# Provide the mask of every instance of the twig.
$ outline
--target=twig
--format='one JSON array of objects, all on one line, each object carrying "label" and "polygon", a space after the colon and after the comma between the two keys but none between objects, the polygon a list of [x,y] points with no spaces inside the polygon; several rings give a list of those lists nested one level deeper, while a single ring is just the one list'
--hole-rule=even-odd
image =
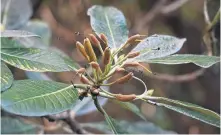
[{"label": "twig", "polygon": [[174,82],[186,82],[194,80],[200,76],[203,75],[204,71],[205,73],[205,69],[200,69],[198,70],[197,70],[193,72],[182,75],[176,75],[164,74],[160,74],[148,76],[149,77],[155,79],[167,81]]},{"label": "twig", "polygon": [[165,4],[169,1],[167,0],[161,0],[159,1],[158,1],[152,9],[143,17],[142,18],[144,19],[137,19],[140,21],[135,22],[134,28],[132,28],[132,31],[135,33],[137,33],[142,30],[145,26],[149,27],[148,25],[154,21],[158,16],[163,14],[164,15],[169,15],[170,13],[175,11],[185,4],[185,3],[189,1],[190,0],[177,0],[174,2],[168,5]]},{"label": "twig", "polygon": [[173,12],[178,9],[190,0],[176,0],[176,1],[172,3],[167,6],[165,6],[165,7],[161,9],[161,13],[164,14],[171,14],[169,13]]},{"label": "twig", "polygon": [[82,128],[81,127],[78,123],[74,118],[74,116],[73,111],[68,110],[68,111],[63,112],[59,114],[46,116],[44,117],[50,120],[48,121],[57,120],[62,120],[68,124],[74,133],[81,134],[83,134],[88,133]]},{"label": "twig", "polygon": [[140,20],[139,18],[138,21],[135,22],[134,29],[133,27],[131,31],[135,32],[133,33],[138,33],[140,31],[147,25],[154,20],[156,16],[158,16],[161,12],[162,7],[167,3],[167,0],[162,0],[158,1],[150,11],[143,17],[141,18],[144,18]]},{"label": "twig", "polygon": [[71,114],[69,110],[69,113],[67,114],[69,114],[67,118],[64,119],[64,120],[70,127],[74,133],[81,134],[85,134],[86,133],[84,129],[82,128],[81,127],[79,123],[78,125],[78,123]]}]

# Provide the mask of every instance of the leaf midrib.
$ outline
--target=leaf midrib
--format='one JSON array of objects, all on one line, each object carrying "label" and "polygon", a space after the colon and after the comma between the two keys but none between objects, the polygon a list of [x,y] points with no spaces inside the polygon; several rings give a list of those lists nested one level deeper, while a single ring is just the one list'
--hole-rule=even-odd
[{"label": "leaf midrib", "polygon": [[109,19],[106,13],[107,12],[104,12],[105,18],[105,19],[107,22],[108,28],[110,32],[110,33],[113,43],[114,48],[116,48],[116,46],[113,34],[112,29],[111,30]]},{"label": "leaf midrib", "polygon": [[[14,55],[10,55],[12,54],[5,53],[1,51],[1,54],[3,54],[7,56],[7,55],[13,57],[14,58],[18,58],[23,60],[27,60],[27,61],[39,63],[44,64],[50,66],[51,66],[51,64],[45,63],[41,61],[34,60],[26,58],[19,56],[21,57]],[[57,65],[52,65],[56,67],[62,68],[64,68]],[[7,61],[5,60],[4,60],[1,58],[3,61]],[[47,71],[52,71],[50,70],[49,70]],[[9,61],[8,63],[10,63]],[[34,69],[34,71],[35,71],[35,70]],[[40,69],[40,71],[41,71],[41,70]]]},{"label": "leaf midrib", "polygon": [[27,98],[23,100],[18,100],[20,101],[12,102],[14,103],[6,106],[4,107],[7,107],[12,106],[21,102],[23,102],[27,100],[33,100],[37,98],[43,97],[54,94],[59,93],[68,89],[74,86],[71,85],[69,86],[68,86],[64,88],[57,91],[45,94],[33,97]]}]

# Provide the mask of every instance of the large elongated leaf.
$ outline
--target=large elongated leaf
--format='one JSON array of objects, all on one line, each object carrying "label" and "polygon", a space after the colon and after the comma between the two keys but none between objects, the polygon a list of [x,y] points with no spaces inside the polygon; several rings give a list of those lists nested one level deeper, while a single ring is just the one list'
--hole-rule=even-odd
[{"label": "large elongated leaf", "polygon": [[116,48],[118,47],[125,42],[128,38],[128,30],[126,25],[126,21],[124,16],[122,12],[117,9],[113,7],[104,7],[95,5],[90,8],[87,13],[90,17],[90,20],[91,26],[98,36],[100,33],[104,33],[107,37],[108,41],[108,45],[112,48]]},{"label": "large elongated leaf", "polygon": [[78,100],[78,94],[76,89],[73,89],[73,86],[66,84],[51,81],[21,80],[19,81],[14,81],[14,82],[11,88],[4,92],[1,96],[1,104],[3,109],[8,112],[20,115],[27,116],[41,116],[59,113],[66,110],[70,109],[75,105],[77,100]]},{"label": "large elongated leaf", "polygon": [[152,63],[169,64],[180,64],[189,63],[193,63],[197,65],[202,67],[207,68],[211,66],[216,63],[220,62],[220,58],[215,56],[198,55],[190,54],[176,54],[174,55],[168,56],[166,57],[153,59],[147,60],[144,62]]},{"label": "large elongated leaf", "polygon": [[122,102],[115,100],[112,101],[117,104],[118,104],[122,107],[134,113],[141,118],[145,120],[146,120],[144,116],[142,114],[139,108],[135,105],[129,102]]},{"label": "large elongated leaf", "polygon": [[171,54],[175,53],[180,50],[183,45],[183,44],[186,40],[185,38],[181,39],[172,36],[164,35],[153,35],[149,37],[148,37],[139,43],[133,50],[134,52],[138,52],[142,53],[137,57],[136,56],[135,60],[140,62],[144,62],[150,59],[164,57]]},{"label": "large elongated leaf", "polygon": [[13,80],[13,76],[10,70],[4,62],[1,62],[1,77],[0,81],[1,87],[1,91],[5,91],[7,89],[11,86],[14,79]]},{"label": "large elongated leaf", "polygon": [[63,55],[62,56],[60,52],[54,50],[54,49],[51,51],[34,48],[26,48],[27,46],[22,44],[18,41],[9,39],[4,37],[1,37],[1,55],[3,60],[12,65],[16,67],[20,68],[24,70],[39,72],[45,72],[49,71],[53,72],[68,71],[75,70],[79,68],[79,65],[72,60],[68,57]]},{"label": "large elongated leaf", "polygon": [[151,97],[155,100],[156,100],[158,106],[162,106],[175,111],[183,114],[188,116],[206,123],[217,127],[220,127],[220,115],[208,109],[206,109],[197,105],[196,105],[189,103],[176,100],[169,99],[161,97]]},{"label": "large elongated leaf", "polygon": [[[124,134],[125,133],[132,134],[173,134],[176,132],[168,131],[164,130],[159,127],[158,126],[153,124],[154,123],[140,121],[138,122],[130,122],[123,120],[115,120],[121,128],[125,130]],[[94,122],[92,123],[82,123],[81,126],[84,127],[88,127],[92,128],[97,129],[106,133],[110,134],[111,132],[109,130],[108,125],[104,122]]]},{"label": "large elongated leaf", "polygon": [[19,43],[15,40],[12,40],[6,37],[1,37],[1,48],[25,48],[25,46]]},{"label": "large elongated leaf", "polygon": [[2,117],[1,120],[1,133],[4,134],[37,134],[41,129],[42,128],[38,125],[31,124],[25,123],[21,120],[17,118],[16,120],[16,118],[6,117]]},{"label": "large elongated leaf", "polygon": [[52,52],[44,50],[33,48],[2,48],[1,51],[1,59],[7,63],[23,70],[39,72],[47,72],[51,71],[52,72],[69,71],[71,70],[62,58],[58,55]]},{"label": "large elongated leaf", "polygon": [[1,31],[1,37],[24,37],[22,38],[29,37],[41,37],[33,33],[27,31],[21,30],[3,30],[5,31]]}]

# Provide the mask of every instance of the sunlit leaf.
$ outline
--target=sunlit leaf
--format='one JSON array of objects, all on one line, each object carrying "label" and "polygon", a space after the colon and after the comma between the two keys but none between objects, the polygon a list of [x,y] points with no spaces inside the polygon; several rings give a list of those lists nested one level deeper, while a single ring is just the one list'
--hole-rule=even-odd
[{"label": "sunlit leaf", "polygon": [[44,50],[33,48],[2,48],[1,51],[1,59],[5,62],[11,65],[21,69],[23,70],[39,72],[52,72],[69,71],[71,70],[62,58],[58,55],[52,52]]},{"label": "sunlit leaf", "polygon": [[140,42],[132,51],[134,52],[138,52],[142,53],[137,57],[136,56],[133,60],[140,62],[144,62],[150,59],[164,57],[172,54],[175,53],[180,50],[186,40],[185,38],[181,39],[172,36],[164,35],[153,35],[149,37],[148,37]]},{"label": "sunlit leaf", "polygon": [[117,104],[118,104],[122,107],[134,113],[138,116],[144,120],[146,120],[146,119],[142,114],[139,108],[135,105],[129,102],[122,102],[115,100],[112,101]]},{"label": "sunlit leaf", "polygon": [[90,9],[89,8],[87,13],[90,17],[90,20],[91,26],[98,36],[100,33],[104,33],[107,37],[108,41],[108,45],[112,48],[116,48],[120,46],[121,44],[125,43],[128,38],[128,30],[126,25],[126,21],[124,16],[122,12],[117,9],[113,7],[104,7],[96,5],[94,7],[93,5]]},{"label": "sunlit leaf", "polygon": [[17,118],[5,117],[1,117],[1,134],[37,134],[41,129],[42,128],[38,125],[36,125],[32,124],[23,122],[21,119]]},{"label": "sunlit leaf", "polygon": [[13,80],[13,75],[10,70],[4,62],[1,62],[1,77],[0,81],[1,87],[1,91],[5,91],[7,89],[11,86],[14,79]]},{"label": "sunlit leaf", "polygon": [[178,64],[193,63],[201,67],[206,68],[210,67],[211,66],[216,63],[220,62],[220,58],[215,56],[198,55],[190,54],[177,54],[173,55],[160,58],[153,59],[147,60],[144,62],[152,63],[169,64]]},{"label": "sunlit leaf", "polygon": [[220,115],[208,109],[206,109],[197,105],[196,105],[189,103],[181,101],[175,100],[170,99],[162,97],[151,97],[156,103],[156,105],[165,107],[167,108],[183,114],[188,116],[206,123],[217,127],[220,127]]},{"label": "sunlit leaf", "polygon": [[67,110],[73,108],[73,107],[78,99],[78,93],[76,89],[74,89],[72,85],[60,83],[58,82],[48,81],[26,80],[20,80],[18,81],[14,81],[13,85],[6,91],[1,95],[1,106],[4,110],[9,112],[12,113],[25,116],[41,116],[59,113]]}]

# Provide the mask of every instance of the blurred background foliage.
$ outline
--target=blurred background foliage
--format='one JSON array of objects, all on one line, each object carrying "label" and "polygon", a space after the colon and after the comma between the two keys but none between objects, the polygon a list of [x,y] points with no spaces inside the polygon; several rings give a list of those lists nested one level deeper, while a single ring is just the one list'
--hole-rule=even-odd
[{"label": "blurred background foliage", "polygon": [[[182,38],[187,38],[187,41],[178,53],[202,54],[215,55],[219,56],[220,44],[220,22],[216,23],[208,32],[207,28],[215,16],[220,7],[220,0],[121,0],[113,0],[109,1],[105,0],[19,0],[21,1],[11,0],[13,8],[9,9],[6,29],[24,29],[33,32],[42,36],[43,42],[36,41],[32,46],[39,45],[38,47],[49,47],[51,49],[61,50],[63,55],[68,55],[82,66],[85,66],[85,60],[76,49],[75,42],[81,41],[89,34],[93,32],[90,26],[89,17],[86,10],[93,5],[115,6],[123,12],[127,20],[127,24],[131,35],[138,33],[151,35],[154,34],[167,34]],[[155,89],[155,95],[162,96],[174,99],[185,101],[196,104],[220,113],[220,68],[219,63],[205,70],[203,70],[193,64],[175,65],[163,65],[157,64],[145,65],[160,75],[152,79],[141,72],[135,72],[135,75],[141,78],[147,85],[149,89]],[[147,122],[142,121],[139,117],[115,104],[112,102],[107,102],[104,107],[109,115],[118,120],[126,120],[130,122],[121,121],[129,131],[131,127],[141,128],[139,133],[180,133],[184,134],[215,133],[220,133],[219,128],[214,127],[183,115],[172,111],[156,107],[140,101],[134,103],[139,107],[146,118]],[[28,127],[27,133],[72,133],[69,126],[61,121],[54,122],[50,122],[43,118],[35,118],[19,117],[19,120],[5,112],[2,112],[2,116],[5,116],[2,122],[7,123],[12,123],[21,125],[28,121],[42,126],[36,126]],[[70,83],[74,76],[74,72],[50,73],[43,74],[26,72],[16,68],[10,67],[12,69],[15,79],[18,80],[29,78],[35,79],[56,80],[61,82]],[[101,124],[104,119],[100,113],[93,109],[93,104],[79,107],[85,110],[72,113],[76,119],[84,128],[95,122],[101,125],[100,129],[105,129]],[[143,87],[137,82],[132,80],[126,85],[115,85],[110,88],[111,91],[117,93],[143,93]],[[182,6],[173,11],[175,2]],[[103,133],[90,128],[89,131],[93,133]],[[205,8],[205,4],[208,11],[208,18],[205,18]],[[2,13],[6,5],[4,0],[2,2]],[[2,129],[7,129],[7,124],[3,124]],[[20,131],[24,131],[21,127],[17,127]],[[74,82],[80,82],[76,77]],[[22,42],[29,43],[28,39]],[[128,126],[133,123],[137,126]],[[144,123],[148,126],[143,128]],[[81,34],[74,34],[77,32]]]}]

